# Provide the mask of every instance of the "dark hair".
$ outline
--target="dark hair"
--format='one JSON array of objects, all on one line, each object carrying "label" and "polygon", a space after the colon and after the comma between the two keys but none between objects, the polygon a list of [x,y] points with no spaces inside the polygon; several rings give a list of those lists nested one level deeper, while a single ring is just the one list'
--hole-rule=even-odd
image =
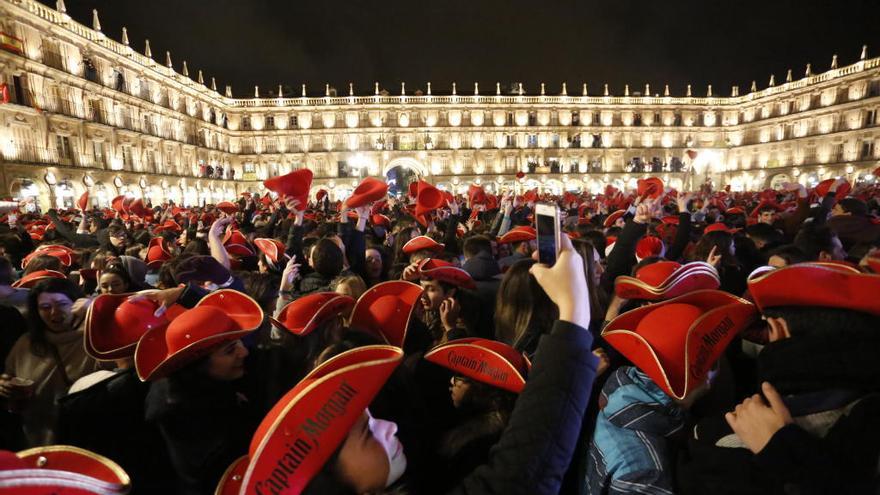
[{"label": "dark hair", "polygon": [[237,271],[233,274],[242,281],[245,289],[245,293],[257,301],[265,312],[270,314],[274,312],[274,306],[278,296],[279,277],[273,274],[248,271]]},{"label": "dark hair", "polygon": [[786,265],[792,265],[806,261],[806,257],[802,251],[796,246],[791,244],[787,244],[773,249],[767,253],[768,259],[773,256],[777,256],[786,261]]},{"label": "dark hair", "polygon": [[538,338],[550,331],[552,324],[558,317],[558,309],[528,270],[537,262],[531,259],[525,259],[514,263],[505,274],[498,289],[495,312],[495,338],[528,353],[532,352],[536,349]]},{"label": "dark hair", "polygon": [[49,355],[50,345],[46,337],[47,328],[45,323],[40,315],[38,301],[40,295],[44,293],[57,293],[64,294],[73,302],[82,297],[81,293],[77,286],[67,279],[51,278],[47,278],[37,283],[30,291],[28,298],[28,308],[29,334],[31,346],[31,352],[38,357],[46,357]]},{"label": "dark hair", "polygon": [[194,237],[187,237],[188,241],[186,245],[182,251],[184,253],[190,253],[196,255],[210,255],[210,251],[209,246],[206,240],[202,238]]},{"label": "dark hair", "polygon": [[857,198],[848,197],[839,200],[838,203],[845,212],[855,216],[866,216],[868,213],[868,208],[865,202]]},{"label": "dark hair", "polygon": [[[125,284],[126,288],[126,292],[130,291],[134,285],[132,281],[131,277],[127,270],[118,262],[115,261],[110,263],[107,267],[101,271],[101,276],[108,274],[113,274],[118,276],[122,279]],[[100,279],[98,282],[100,283]]]},{"label": "dark hair", "polygon": [[312,251],[312,265],[316,272],[322,276],[328,278],[334,278],[340,274],[344,265],[343,255],[342,251],[337,244],[328,238],[321,238],[315,245]]},{"label": "dark hair", "polygon": [[880,317],[871,314],[845,309],[822,307],[788,307],[765,308],[763,312],[765,316],[785,319],[792,337],[809,335],[830,334],[838,334],[845,331],[850,335],[873,333],[880,327]]},{"label": "dark hair", "polygon": [[691,260],[705,261],[712,250],[713,247],[717,248],[715,254],[721,256],[720,267],[738,265],[736,257],[731,254],[730,249],[733,242],[733,238],[732,234],[721,231],[713,231],[715,232],[704,233],[695,247]]},{"label": "dark hair", "polygon": [[805,261],[813,261],[818,260],[821,252],[832,253],[834,250],[833,240],[836,235],[827,225],[816,225],[812,223],[808,223],[803,226],[794,239],[794,245],[798,247],[804,254],[806,258]]},{"label": "dark hair", "polygon": [[466,239],[463,244],[463,254],[468,258],[476,256],[483,252],[491,254],[492,252],[492,247],[490,239],[488,237],[481,235],[474,235]]},{"label": "dark hair", "polygon": [[745,231],[748,237],[756,241],[762,241],[765,245],[775,245],[781,242],[783,238],[782,233],[769,224],[761,223],[757,223],[747,227]]},{"label": "dark hair", "polygon": [[605,251],[607,247],[607,239],[601,230],[591,229],[582,233],[582,238],[592,244],[599,253],[601,259],[605,259]]},{"label": "dark hair", "polygon": [[14,282],[15,276],[15,270],[13,269],[11,261],[5,256],[1,256],[0,259],[0,286],[6,286],[10,285]]},{"label": "dark hair", "polygon": [[27,264],[24,271],[25,275],[42,270],[64,271],[64,267],[60,260],[56,257],[44,254],[36,256],[30,259]]}]

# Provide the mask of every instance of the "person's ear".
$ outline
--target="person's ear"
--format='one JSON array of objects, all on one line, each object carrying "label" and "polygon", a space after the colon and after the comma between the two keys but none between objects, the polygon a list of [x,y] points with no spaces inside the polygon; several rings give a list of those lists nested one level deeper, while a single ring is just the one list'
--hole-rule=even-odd
[{"label": "person's ear", "polygon": [[783,318],[775,317],[767,317],[766,320],[770,329],[769,338],[770,342],[774,342],[785,339],[790,338],[791,334],[787,323]]},{"label": "person's ear", "polygon": [[832,255],[826,251],[822,250],[824,251],[820,251],[818,257],[818,261],[832,261],[833,259]]}]

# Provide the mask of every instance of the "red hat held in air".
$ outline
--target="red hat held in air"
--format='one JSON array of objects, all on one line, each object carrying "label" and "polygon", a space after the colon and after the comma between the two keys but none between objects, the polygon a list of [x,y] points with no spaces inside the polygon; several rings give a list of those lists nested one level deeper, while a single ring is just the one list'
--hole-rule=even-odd
[{"label": "red hat held in air", "polygon": [[185,311],[181,306],[174,305],[156,317],[159,303],[143,298],[132,298],[133,294],[103,294],[96,297],[88,308],[85,321],[84,348],[89,355],[99,360],[110,360],[133,356],[139,339],[148,331],[167,326],[173,317]]},{"label": "red hat held in air", "polygon": [[428,361],[446,368],[457,374],[494,387],[516,393],[522,393],[531,364],[527,358],[511,346],[497,341],[480,338],[465,338],[450,341],[431,350],[423,357]]},{"label": "red hat held in air", "polygon": [[253,240],[256,246],[276,268],[279,267],[279,263],[282,259],[286,261],[287,257],[285,252],[286,246],[279,240],[272,238],[257,238]]},{"label": "red hat held in air", "polygon": [[299,208],[305,208],[308,204],[308,197],[313,177],[313,174],[311,170],[303,168],[281,176],[273,177],[264,181],[266,188],[277,193],[299,201]]},{"label": "red hat held in air", "polygon": [[651,177],[646,179],[639,179],[637,182],[637,195],[642,198],[646,198],[655,199],[661,196],[664,190],[664,185],[661,179],[655,177]]},{"label": "red hat held in air", "polygon": [[370,177],[366,177],[361,182],[354,190],[352,194],[346,201],[347,207],[352,208],[363,206],[386,197],[388,189],[388,184],[381,180]]},{"label": "red hat held in air", "polygon": [[518,226],[509,231],[502,236],[498,238],[498,243],[512,243],[535,240],[537,236],[536,230],[530,226]]},{"label": "red hat held in air", "polygon": [[415,217],[422,216],[443,206],[445,199],[441,191],[432,185],[426,182],[420,180],[418,183],[416,200]]},{"label": "red hat held in air", "polygon": [[606,326],[601,335],[607,342],[649,377],[669,396],[681,400],[693,390],[704,383],[710,370],[732,339],[758,317],[755,305],[722,291],[712,290],[700,290],[672,299],[632,310],[617,317]]}]

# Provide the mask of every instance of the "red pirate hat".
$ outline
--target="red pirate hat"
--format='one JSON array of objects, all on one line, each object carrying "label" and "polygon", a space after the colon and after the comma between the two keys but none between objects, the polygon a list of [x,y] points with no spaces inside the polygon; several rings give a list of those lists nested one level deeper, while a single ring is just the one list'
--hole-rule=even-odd
[{"label": "red pirate hat", "polygon": [[74,251],[70,248],[60,245],[42,245],[22,259],[22,269],[26,268],[28,263],[36,256],[47,255],[57,258],[63,266],[68,267],[73,263]]},{"label": "red pirate hat", "polygon": [[523,390],[531,365],[527,358],[509,345],[496,341],[479,338],[463,338],[446,343],[432,349],[423,357],[428,361],[451,370],[458,374],[488,385],[515,393],[519,393]]},{"label": "red pirate hat", "polygon": [[452,263],[437,259],[428,258],[421,261],[418,266],[419,276],[422,278],[433,279],[467,289],[474,289],[476,286],[470,274],[464,270],[453,265]]},{"label": "red pirate hat", "polygon": [[287,259],[286,250],[286,246],[279,240],[272,238],[257,238],[253,240],[256,246],[266,257],[272,264],[278,267],[279,261],[283,258]]},{"label": "red pirate hat", "polygon": [[537,189],[535,188],[524,193],[521,200],[525,203],[530,203],[537,202],[539,198],[538,197]]},{"label": "red pirate hat", "polygon": [[166,261],[172,258],[172,254],[165,247],[164,240],[160,237],[156,237],[150,240],[146,257],[146,264],[152,269],[158,269]]},{"label": "red pirate hat", "polygon": [[869,256],[866,260],[867,266],[871,269],[874,274],[880,275],[880,256]]},{"label": "red pirate hat", "polygon": [[637,271],[634,277],[628,276],[619,276],[615,281],[615,292],[620,298],[655,301],[671,299],[697,290],[718,289],[720,285],[720,279],[715,268],[704,262],[694,262],[683,265],[670,261],[660,261],[643,267]]},{"label": "red pirate hat", "polygon": [[741,207],[736,206],[738,207],[732,207],[727,209],[725,212],[726,215],[745,215],[745,210]]},{"label": "red pirate hat", "polygon": [[648,198],[655,199],[663,195],[664,187],[662,180],[656,177],[651,177],[646,179],[639,179],[637,182],[637,195],[642,198]]},{"label": "red pirate hat", "polygon": [[519,172],[516,172],[515,177],[517,179],[522,179],[525,177],[525,173],[521,171],[517,171]]},{"label": "red pirate hat", "polygon": [[282,176],[273,177],[264,181],[264,185],[270,190],[282,195],[288,196],[299,201],[300,208],[305,208],[308,203],[308,196],[313,177],[312,171],[304,168],[292,172]]},{"label": "red pirate hat", "polygon": [[659,237],[649,235],[644,237],[637,242],[635,256],[640,261],[643,259],[653,256],[664,256],[665,252],[665,245]]},{"label": "red pirate hat", "polygon": [[138,198],[130,202],[127,207],[128,212],[132,214],[136,215],[141,218],[147,217],[151,212],[145,205],[142,199]]},{"label": "red pirate hat", "polygon": [[578,196],[573,193],[569,191],[566,191],[563,195],[562,201],[566,206],[575,203],[579,202],[579,200]]},{"label": "red pirate hat", "polygon": [[[830,188],[837,179],[826,179],[815,186],[815,192],[819,197],[823,197],[828,194]],[[839,185],[836,191],[836,196],[838,199],[846,197],[851,190],[852,186],[848,181],[846,181]]]},{"label": "red pirate hat", "polygon": [[156,302],[145,299],[131,299],[132,294],[103,294],[96,297],[88,308],[85,321],[84,346],[87,353],[95,359],[109,360],[132,356],[139,340],[147,331],[168,325],[172,314],[178,314],[183,311],[177,306],[160,316],[155,315],[160,306]]},{"label": "red pirate hat", "polygon": [[153,229],[153,234],[158,234],[162,232],[167,231],[178,233],[182,232],[182,228],[176,221],[168,219],[162,224]]},{"label": "red pirate hat", "polygon": [[405,254],[409,255],[418,251],[424,250],[428,250],[439,253],[443,251],[446,245],[437,242],[433,239],[427,236],[418,236],[405,243],[402,249]]},{"label": "red pirate hat", "polygon": [[307,295],[293,301],[283,307],[277,318],[270,317],[270,321],[277,327],[299,336],[305,336],[309,334],[317,327],[328,320],[347,313],[356,305],[353,298],[332,292],[319,292]]},{"label": "red pirate hat", "polygon": [[880,315],[880,301],[877,297],[880,292],[880,275],[861,273],[855,268],[843,264],[831,263],[801,263],[774,270],[754,273],[748,282],[749,292],[758,308],[762,311],[767,308],[788,306],[829,307]]},{"label": "red pirate hat", "polygon": [[378,226],[383,227],[387,229],[391,227],[391,222],[390,218],[382,214],[376,213],[371,216],[371,222],[374,226]]},{"label": "red pirate hat", "polygon": [[679,225],[680,222],[679,217],[673,215],[669,215],[662,218],[661,219],[662,224],[669,225]]},{"label": "red pirate hat", "polygon": [[755,307],[747,301],[724,292],[715,290],[702,290],[655,304],[641,307],[618,316],[605,327],[601,335],[608,343],[645,373],[669,396],[681,400],[690,392],[704,383],[709,371],[732,339],[758,316]]},{"label": "red pirate hat", "polygon": [[608,216],[603,223],[604,228],[609,228],[614,225],[617,220],[625,215],[626,210],[620,209],[615,211],[608,215]]},{"label": "red pirate hat", "polygon": [[535,240],[537,237],[536,230],[530,226],[519,226],[512,229],[499,238],[497,242],[500,243],[510,243]]},{"label": "red pirate hat", "polygon": [[78,208],[84,211],[88,208],[89,192],[87,191],[81,195],[77,201],[77,204]]},{"label": "red pirate hat", "polygon": [[418,191],[416,201],[415,216],[422,216],[444,205],[444,197],[441,191],[432,185],[426,182],[420,180],[418,183]]},{"label": "red pirate hat", "polygon": [[352,312],[350,327],[365,331],[381,338],[390,345],[402,347],[406,337],[406,333],[413,310],[421,295],[423,290],[421,286],[405,281],[396,280],[380,283],[367,290],[358,300]]},{"label": "red pirate hat", "polygon": [[[293,495],[300,494],[343,442],[354,424],[361,416],[403,358],[403,350],[392,346],[372,345],[353,349],[338,355],[319,365],[281,399],[264,418],[251,441],[248,466],[243,476],[241,493],[258,493],[257,489]],[[315,424],[315,418],[320,418],[321,424]]]},{"label": "red pirate hat", "polygon": [[224,235],[223,244],[229,254],[239,256],[252,256],[255,254],[245,236],[238,230],[230,230]]},{"label": "red pirate hat", "polygon": [[317,191],[316,196],[316,200],[318,201],[322,201],[328,195],[328,191],[324,189],[321,189]]},{"label": "red pirate hat", "polygon": [[[23,462],[19,469],[30,471],[33,476],[37,478],[49,479],[56,478],[60,481],[67,480],[79,480],[83,481],[92,488],[99,488],[109,493],[126,493],[131,484],[128,474],[117,464],[108,458],[87,450],[72,446],[64,445],[53,445],[33,448],[18,452],[16,456]],[[66,490],[57,492],[67,494]],[[64,476],[71,473],[73,477]],[[33,493],[50,493],[45,491]],[[104,493],[102,490],[95,493]]]},{"label": "red pirate hat", "polygon": [[347,208],[356,208],[384,198],[387,194],[388,188],[388,184],[381,180],[370,177],[366,177],[361,182],[354,190],[352,194],[346,201]]},{"label": "red pirate hat", "polygon": [[10,287],[17,288],[31,288],[39,282],[43,280],[53,278],[64,279],[68,277],[64,273],[52,270],[38,270],[25,275],[20,279],[12,283]]},{"label": "red pirate hat", "polygon": [[470,184],[468,191],[468,197],[470,201],[471,205],[481,204],[485,204],[487,201],[487,196],[484,189],[480,186],[475,184]]},{"label": "red pirate hat", "polygon": [[126,213],[126,207],[125,203],[126,197],[125,195],[119,195],[111,200],[111,208],[115,211],[119,213]]},{"label": "red pirate hat", "polygon": [[704,234],[712,232],[725,232],[731,234],[738,232],[739,229],[730,228],[725,224],[721,222],[717,222],[704,227]]},{"label": "red pirate hat", "polygon": [[258,303],[246,295],[234,290],[225,289],[216,291],[206,296],[193,308],[183,312],[168,325],[151,329],[145,333],[138,343],[135,352],[135,365],[139,378],[143,381],[159,379],[171,373],[208,353],[217,345],[238,339],[259,327],[263,319],[263,312]]},{"label": "red pirate hat", "polygon": [[228,215],[232,215],[238,211],[238,207],[235,203],[228,201],[222,201],[216,205],[216,208],[220,210]]},{"label": "red pirate hat", "polygon": [[241,491],[244,474],[249,464],[249,456],[245,455],[233,462],[226,470],[221,478],[213,495],[240,495]]}]

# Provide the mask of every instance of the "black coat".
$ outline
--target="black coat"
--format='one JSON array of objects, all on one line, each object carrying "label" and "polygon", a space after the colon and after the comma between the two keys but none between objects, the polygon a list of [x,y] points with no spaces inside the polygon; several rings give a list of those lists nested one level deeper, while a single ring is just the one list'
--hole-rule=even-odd
[{"label": "black coat", "polygon": [[880,463],[880,374],[880,334],[873,331],[866,334],[842,328],[838,331],[796,336],[766,345],[758,357],[758,380],[772,383],[782,396],[795,422],[779,430],[758,455],[738,446],[738,441],[722,417],[708,417],[691,430],[688,452],[680,460],[678,474],[679,492],[686,494],[839,494],[874,493],[878,485],[877,468]]},{"label": "black coat", "polygon": [[178,492],[182,495],[208,494],[213,492],[223,473],[234,460],[247,453],[250,441],[261,419],[259,406],[248,401],[247,396],[240,391],[241,382],[218,382],[195,373],[190,369],[184,369],[169,378],[161,379],[153,383],[146,400],[146,420],[157,426],[165,443],[169,459],[177,476]]},{"label": "black coat", "polygon": [[488,463],[478,467],[457,486],[447,493],[458,495],[555,495],[559,492],[562,480],[571,460],[595,377],[596,359],[591,352],[592,337],[588,330],[559,320],[551,333],[542,338],[525,388],[518,398],[511,418],[500,440],[490,452]]},{"label": "black coat", "polygon": [[154,425],[148,425],[144,420],[144,402],[151,384],[139,381],[134,368],[117,373],[81,391],[66,396],[59,400],[58,443],[77,446],[105,456],[117,462],[132,479],[132,494],[169,493],[174,487],[171,468],[164,451],[164,445]]}]

